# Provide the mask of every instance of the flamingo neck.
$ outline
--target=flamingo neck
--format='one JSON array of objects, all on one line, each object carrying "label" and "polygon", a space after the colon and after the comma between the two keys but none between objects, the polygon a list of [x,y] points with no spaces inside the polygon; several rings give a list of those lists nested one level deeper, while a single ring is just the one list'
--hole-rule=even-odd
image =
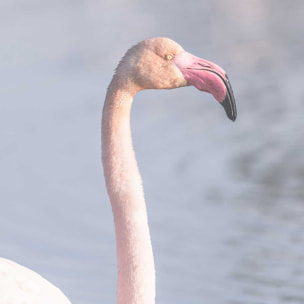
[{"label": "flamingo neck", "polygon": [[146,207],[142,185],[142,182],[136,160],[132,142],[130,122],[130,115],[133,98],[136,92],[121,88],[124,85],[114,76],[108,90],[103,110],[102,123],[102,158],[106,185],[113,211],[116,236],[118,267],[117,304],[155,304],[155,275],[154,262],[147,217]]}]

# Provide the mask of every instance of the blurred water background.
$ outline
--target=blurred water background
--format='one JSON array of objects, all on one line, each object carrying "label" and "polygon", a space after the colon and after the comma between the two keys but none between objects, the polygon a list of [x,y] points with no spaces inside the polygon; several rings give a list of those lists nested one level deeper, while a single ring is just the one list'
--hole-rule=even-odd
[{"label": "blurred water background", "polygon": [[100,129],[101,111],[107,86],[117,63],[129,47],[143,39],[156,36],[167,36],[177,41],[189,52],[219,64],[227,71],[234,89],[239,115],[236,123],[231,123],[212,97],[191,87],[168,91],[148,91],[139,93],[133,105],[132,124],[135,148],[144,181],[157,273],[157,303],[259,304],[304,303],[304,162],[303,158],[304,120],[304,2],[276,0],[241,1],[233,0],[177,1],[26,0],[0,0],[0,7],[0,235],[0,254],[35,270],[61,288],[75,304],[115,303],[116,281],[115,239],[110,206],[105,190],[100,158]]}]

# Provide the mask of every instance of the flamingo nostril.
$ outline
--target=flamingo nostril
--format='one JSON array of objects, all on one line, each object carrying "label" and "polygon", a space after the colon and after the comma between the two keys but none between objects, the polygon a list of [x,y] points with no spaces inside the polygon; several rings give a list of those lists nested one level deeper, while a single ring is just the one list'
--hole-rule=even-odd
[{"label": "flamingo nostril", "polygon": [[203,67],[212,68],[212,66],[205,63],[198,62],[197,64]]}]

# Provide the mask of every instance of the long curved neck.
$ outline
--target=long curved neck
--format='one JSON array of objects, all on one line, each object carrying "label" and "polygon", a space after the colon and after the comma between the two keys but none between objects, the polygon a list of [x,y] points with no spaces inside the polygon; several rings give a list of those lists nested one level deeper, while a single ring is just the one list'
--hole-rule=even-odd
[{"label": "long curved neck", "polygon": [[103,110],[102,123],[102,157],[106,184],[113,211],[115,227],[117,248],[118,270],[117,304],[155,304],[155,274],[154,263],[143,190],[141,177],[138,168],[132,142],[130,122],[130,115],[133,98],[136,92],[129,91],[123,88],[122,83],[114,76],[108,90]]}]

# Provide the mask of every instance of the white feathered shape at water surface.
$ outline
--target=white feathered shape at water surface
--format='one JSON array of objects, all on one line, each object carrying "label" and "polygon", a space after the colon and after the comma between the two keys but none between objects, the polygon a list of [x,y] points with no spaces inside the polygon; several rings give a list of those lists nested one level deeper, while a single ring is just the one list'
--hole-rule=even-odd
[{"label": "white feathered shape at water surface", "polygon": [[59,289],[35,272],[12,261],[0,257],[0,303],[3,304],[43,304],[69,304],[71,303],[65,295]]}]

